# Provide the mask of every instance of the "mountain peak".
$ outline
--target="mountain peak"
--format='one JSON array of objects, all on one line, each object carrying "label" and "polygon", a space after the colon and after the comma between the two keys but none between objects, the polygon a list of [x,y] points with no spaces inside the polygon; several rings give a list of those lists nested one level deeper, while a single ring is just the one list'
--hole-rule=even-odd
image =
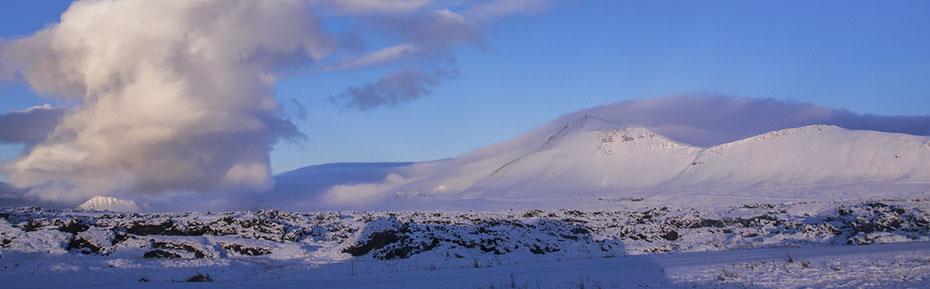
[{"label": "mountain peak", "polygon": [[96,196],[76,207],[80,210],[97,211],[131,212],[139,212],[139,207],[135,201],[119,199],[114,197],[100,196]]},{"label": "mountain peak", "polygon": [[603,119],[586,114],[581,117],[568,122],[560,129],[550,136],[543,145],[543,147],[548,146],[555,141],[565,135],[571,134],[578,131],[600,131],[614,129],[626,128],[626,126],[613,123]]}]

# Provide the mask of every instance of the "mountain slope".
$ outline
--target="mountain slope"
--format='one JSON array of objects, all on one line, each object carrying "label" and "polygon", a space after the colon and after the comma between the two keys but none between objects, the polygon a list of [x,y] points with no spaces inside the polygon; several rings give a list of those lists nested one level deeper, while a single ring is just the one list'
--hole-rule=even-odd
[{"label": "mountain slope", "polygon": [[567,195],[600,194],[623,190],[648,188],[662,183],[674,177],[693,160],[699,148],[677,143],[643,128],[613,124],[601,119],[586,116],[569,124],[566,128],[547,140],[545,144],[537,150],[512,161],[494,171],[486,178],[467,189],[463,197],[469,198],[492,195],[498,198],[522,199],[527,198],[563,198]]},{"label": "mountain slope", "polygon": [[[818,125],[776,131],[708,148],[695,147],[673,141],[642,127],[628,126],[589,116],[583,116],[555,130],[548,136],[536,135],[535,141],[520,140],[525,144],[517,147],[513,141],[447,160],[398,167],[385,173],[395,177],[389,181],[352,185],[339,185],[326,192],[324,200],[340,200],[337,205],[360,208],[451,208],[570,207],[592,208],[610,205],[622,200],[650,199],[644,205],[653,205],[657,202],[713,205],[723,197],[728,202],[752,202],[764,199],[797,200],[919,195],[930,190],[930,138],[903,134],[848,130],[833,126]],[[509,146],[515,150],[494,151]]]},{"label": "mountain slope", "polygon": [[[621,112],[630,112],[615,105],[608,105],[567,114],[515,138],[445,160],[360,169],[354,182],[334,182],[332,177],[311,173],[278,178],[278,186],[290,196],[298,195],[301,202],[287,202],[284,208],[337,209],[495,209],[518,208],[594,208],[612,206],[646,206],[659,204],[716,205],[739,202],[841,199],[868,197],[926,197],[930,189],[930,137],[924,136],[863,130],[850,130],[830,125],[811,125],[781,129],[754,135],[735,129],[708,130],[704,127],[671,127],[654,115],[650,117],[655,125],[632,125]],[[328,184],[322,187],[291,185],[295,181],[317,178]],[[672,132],[675,137],[666,137],[657,131]],[[707,147],[696,146],[689,143],[713,143]],[[744,135],[735,141],[720,141]]]},{"label": "mountain slope", "polygon": [[870,182],[874,181],[923,182],[930,180],[930,148],[925,137],[869,131],[852,131],[833,126],[818,125],[777,131],[703,150],[696,160],[696,165],[690,168],[681,181],[687,183],[708,183],[733,182],[748,183],[761,181],[786,182],[797,184],[832,182]]}]

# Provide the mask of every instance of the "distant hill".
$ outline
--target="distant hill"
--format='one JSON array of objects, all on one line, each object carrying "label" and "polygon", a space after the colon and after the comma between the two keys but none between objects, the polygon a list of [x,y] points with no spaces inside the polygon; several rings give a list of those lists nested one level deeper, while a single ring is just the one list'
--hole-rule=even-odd
[{"label": "distant hill", "polygon": [[[651,205],[667,203],[711,206],[765,200],[792,201],[894,196],[925,196],[930,190],[930,137],[898,133],[846,129],[831,125],[809,125],[766,132],[733,141],[720,141],[733,137],[703,137],[698,130],[678,127],[674,138],[664,136],[651,127],[620,122],[607,105],[566,115],[513,139],[476,150],[451,159],[418,163],[348,164],[313,166],[277,176],[276,198],[302,200],[302,205],[292,202],[274,202],[286,208],[344,209],[479,209],[571,207],[580,208]],[[719,142],[710,146],[693,145],[691,140]]]},{"label": "distant hill", "polygon": [[131,212],[140,212],[140,207],[136,202],[128,200],[124,200],[112,197],[100,196],[95,196],[77,207],[79,210],[96,211]]}]

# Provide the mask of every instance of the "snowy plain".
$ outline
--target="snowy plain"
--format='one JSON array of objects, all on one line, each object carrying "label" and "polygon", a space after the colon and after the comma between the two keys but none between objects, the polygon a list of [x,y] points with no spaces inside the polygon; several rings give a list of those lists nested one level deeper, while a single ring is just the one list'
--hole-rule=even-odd
[{"label": "snowy plain", "polygon": [[228,288],[620,288],[768,288],[835,287],[912,288],[927,287],[930,276],[930,199],[879,200],[766,203],[714,208],[656,208],[608,211],[588,210],[544,210],[476,212],[423,211],[294,213],[271,210],[252,212],[125,213],[13,208],[0,210],[0,277],[7,288],[46,288],[66,285],[71,288],[179,287]]}]

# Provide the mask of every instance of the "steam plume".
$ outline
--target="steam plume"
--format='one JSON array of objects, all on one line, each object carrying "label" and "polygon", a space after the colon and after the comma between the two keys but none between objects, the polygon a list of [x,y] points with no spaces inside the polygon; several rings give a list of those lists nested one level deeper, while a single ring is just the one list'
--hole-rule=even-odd
[{"label": "steam plume", "polygon": [[[131,0],[127,1],[76,1],[61,17],[60,23],[5,45],[3,51],[4,62],[14,68],[39,93],[57,95],[80,104],[61,118],[60,123],[24,156],[4,165],[3,171],[14,186],[31,188],[28,194],[40,199],[77,202],[98,194],[126,194],[176,191],[263,190],[270,186],[268,152],[270,146],[281,138],[300,136],[294,125],[278,116],[279,107],[272,93],[277,71],[323,57],[329,50],[330,41],[304,2],[288,0],[262,1],[238,0],[164,0],[156,1]],[[35,136],[20,136],[25,141],[41,140]]]}]

